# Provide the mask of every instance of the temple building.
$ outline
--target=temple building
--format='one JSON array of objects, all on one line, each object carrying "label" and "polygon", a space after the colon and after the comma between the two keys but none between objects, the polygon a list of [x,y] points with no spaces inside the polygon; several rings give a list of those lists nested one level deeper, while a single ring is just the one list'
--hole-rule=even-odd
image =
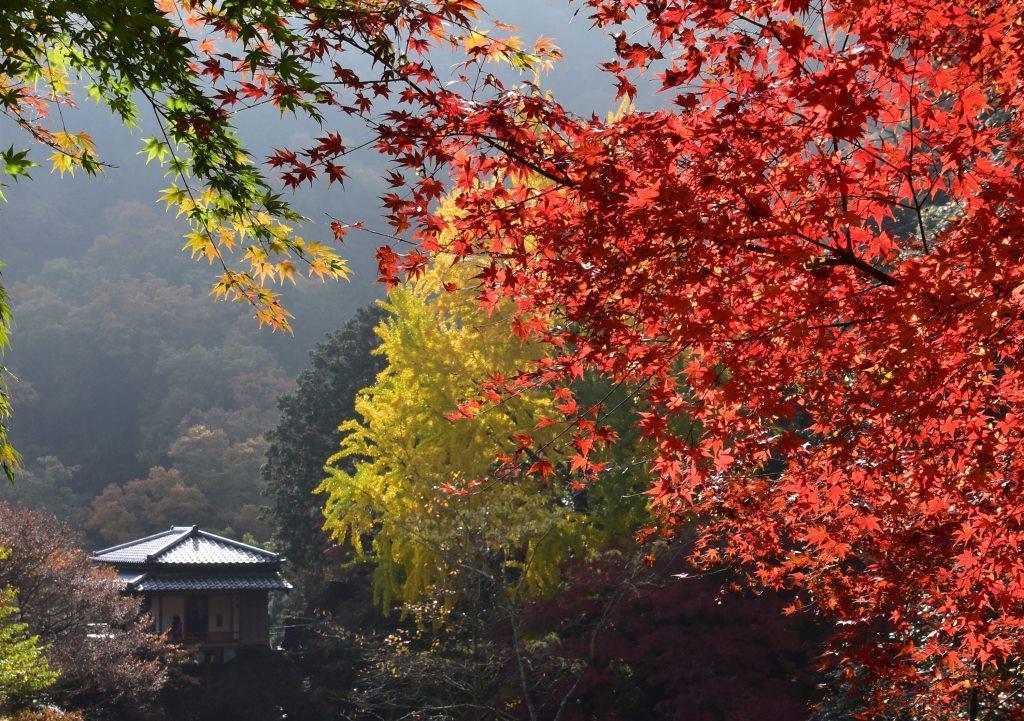
[{"label": "temple building", "polygon": [[281,577],[282,558],[278,554],[201,530],[196,526],[174,526],[169,530],[95,552],[91,557],[94,562],[112,566],[123,583],[125,592],[144,596],[146,609],[153,616],[155,630],[167,634],[170,641],[194,647],[209,660],[230,660],[239,649],[269,646],[268,596],[271,591],[288,591],[292,586]]}]

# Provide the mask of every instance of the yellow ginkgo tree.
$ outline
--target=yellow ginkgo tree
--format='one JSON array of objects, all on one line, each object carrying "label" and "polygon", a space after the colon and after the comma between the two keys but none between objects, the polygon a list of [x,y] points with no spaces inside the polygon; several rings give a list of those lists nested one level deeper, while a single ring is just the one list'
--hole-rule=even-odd
[{"label": "yellow ginkgo tree", "polygon": [[469,587],[487,586],[515,600],[558,590],[566,560],[587,558],[623,536],[622,530],[638,523],[644,506],[630,490],[637,480],[621,467],[610,466],[602,479],[583,491],[563,482],[557,469],[565,463],[555,443],[549,451],[556,470],[545,478],[495,460],[513,449],[512,437],[529,432],[538,446],[552,440],[560,429],[540,419],[557,415],[547,394],[525,393],[504,399],[467,418],[452,421],[451,412],[496,374],[510,377],[538,359],[543,348],[510,335],[502,306],[489,316],[483,313],[472,289],[473,263],[464,261],[454,265],[442,258],[418,277],[394,289],[383,304],[388,315],[377,329],[387,366],[356,400],[359,419],[342,424],[341,450],[329,460],[329,475],[319,490],[326,494],[326,527],[338,542],[352,544],[356,557],[374,564],[376,599],[387,609],[399,606],[435,621],[442,620]]}]

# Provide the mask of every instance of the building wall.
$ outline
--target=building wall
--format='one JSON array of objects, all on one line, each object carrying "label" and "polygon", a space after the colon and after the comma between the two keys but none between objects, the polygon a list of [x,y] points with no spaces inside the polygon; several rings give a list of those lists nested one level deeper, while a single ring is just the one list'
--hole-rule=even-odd
[{"label": "building wall", "polygon": [[233,594],[225,593],[209,594],[209,632],[219,634],[233,634],[233,627],[234,605]]},{"label": "building wall", "polygon": [[[212,645],[226,645],[267,646],[269,640],[268,592],[238,592],[234,593],[208,593],[208,627],[207,642]],[[176,615],[185,623],[185,596],[181,594],[153,594],[150,598],[150,612],[154,618],[159,632],[169,631]]]},{"label": "building wall", "polygon": [[245,645],[269,645],[268,592],[245,592],[239,594],[240,644]]},{"label": "building wall", "polygon": [[159,620],[158,631],[163,632],[170,630],[174,617],[178,616],[184,624],[185,617],[184,604],[184,596],[177,594],[172,595],[164,594],[159,594],[153,597],[151,611],[156,618],[159,612]]}]

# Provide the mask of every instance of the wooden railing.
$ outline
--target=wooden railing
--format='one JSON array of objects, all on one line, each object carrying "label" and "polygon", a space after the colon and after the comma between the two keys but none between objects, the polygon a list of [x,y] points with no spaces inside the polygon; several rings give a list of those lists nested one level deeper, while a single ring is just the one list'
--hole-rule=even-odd
[{"label": "wooden railing", "polygon": [[232,631],[193,631],[185,633],[184,641],[186,645],[227,645],[236,644],[237,640]]}]

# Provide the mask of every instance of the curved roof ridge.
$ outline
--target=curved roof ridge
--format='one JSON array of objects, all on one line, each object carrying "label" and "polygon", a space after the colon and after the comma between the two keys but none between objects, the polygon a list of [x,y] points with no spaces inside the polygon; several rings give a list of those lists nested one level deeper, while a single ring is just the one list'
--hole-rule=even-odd
[{"label": "curved roof ridge", "polygon": [[181,533],[190,527],[181,527],[173,526],[168,530],[159,532],[140,538],[128,541],[112,546],[94,551],[91,555],[93,559],[107,554],[134,546],[153,541],[176,532]]}]

